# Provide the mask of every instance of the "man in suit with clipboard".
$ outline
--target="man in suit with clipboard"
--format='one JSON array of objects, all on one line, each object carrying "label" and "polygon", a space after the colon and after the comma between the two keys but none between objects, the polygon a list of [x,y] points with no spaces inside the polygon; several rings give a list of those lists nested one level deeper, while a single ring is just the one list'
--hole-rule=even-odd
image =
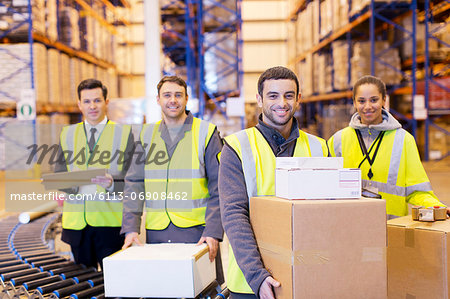
[{"label": "man in suit with clipboard", "polygon": [[97,267],[102,265],[103,258],[119,250],[122,246],[124,239],[120,234],[122,219],[122,202],[123,180],[129,167],[134,148],[133,137],[130,126],[116,124],[108,119],[106,115],[108,103],[107,88],[98,79],[88,79],[81,82],[78,87],[78,106],[85,121],[70,126],[64,127],[60,136],[60,152],[58,162],[55,166],[55,172],[76,171],[94,169],[105,169],[105,174],[91,179],[91,184],[61,190],[67,193],[64,203],[62,222],[62,240],[70,245],[76,263]]}]

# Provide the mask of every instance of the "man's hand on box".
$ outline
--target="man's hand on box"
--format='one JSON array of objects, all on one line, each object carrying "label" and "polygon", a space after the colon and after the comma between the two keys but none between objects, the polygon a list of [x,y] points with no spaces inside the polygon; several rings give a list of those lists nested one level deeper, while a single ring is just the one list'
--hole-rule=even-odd
[{"label": "man's hand on box", "polygon": [[261,299],[275,299],[275,296],[273,292],[273,287],[277,287],[277,288],[281,286],[280,282],[276,281],[273,277],[269,276],[263,281],[263,282],[260,287],[259,291],[259,295]]},{"label": "man's hand on box", "polygon": [[200,237],[202,238],[198,241],[197,245],[200,245],[206,242],[209,248],[209,258],[211,262],[213,262],[217,254],[219,243],[217,239],[210,237]]},{"label": "man's hand on box", "polygon": [[447,212],[447,218],[449,218],[450,212],[450,207],[448,207],[446,208]]},{"label": "man's hand on box", "polygon": [[138,238],[138,233],[136,232],[129,232],[131,233],[127,233],[125,239],[123,247],[122,245],[122,250],[127,248],[131,246],[133,243],[133,242],[137,244],[138,245],[143,245]]},{"label": "man's hand on box", "polygon": [[96,177],[91,179],[91,182],[96,184],[106,189],[110,188],[112,184],[113,180],[113,177],[109,174],[107,173],[103,176],[96,176]]}]

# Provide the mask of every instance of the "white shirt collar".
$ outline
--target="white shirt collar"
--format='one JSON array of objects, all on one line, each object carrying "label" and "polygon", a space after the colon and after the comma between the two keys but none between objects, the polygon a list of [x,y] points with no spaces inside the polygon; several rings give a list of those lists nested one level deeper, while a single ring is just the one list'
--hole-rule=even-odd
[{"label": "white shirt collar", "polygon": [[106,124],[108,120],[106,116],[105,116],[103,120],[96,125],[94,126],[90,124],[90,123],[85,120],[84,123],[86,129],[86,133],[87,132],[89,133],[91,128],[96,128],[97,130],[97,132],[102,131],[103,128]]}]

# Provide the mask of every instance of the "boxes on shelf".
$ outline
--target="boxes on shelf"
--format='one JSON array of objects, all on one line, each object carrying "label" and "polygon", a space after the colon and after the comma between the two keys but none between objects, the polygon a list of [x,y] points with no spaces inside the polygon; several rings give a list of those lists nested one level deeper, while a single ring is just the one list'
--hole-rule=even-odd
[{"label": "boxes on shelf", "polygon": [[[292,199],[359,199],[361,196],[361,173],[360,169],[353,169],[343,168],[343,158],[333,158],[315,157],[313,158],[277,158],[277,167],[275,171],[275,193],[277,197]],[[326,188],[322,187],[326,184]]]},{"label": "boxes on shelf", "polygon": [[45,0],[45,5],[46,19],[45,24],[46,22],[46,35],[49,39],[54,41],[58,40],[58,19],[57,8],[58,10],[57,4],[57,0]]},{"label": "boxes on shelf", "polygon": [[65,44],[75,49],[80,49],[80,41],[79,20],[79,16],[77,10],[71,7],[63,7],[59,13],[60,37],[60,41]]},{"label": "boxes on shelf", "polygon": [[72,57],[70,59],[70,64],[69,69],[70,69],[69,73],[70,87],[70,95],[71,103],[72,105],[76,104],[78,99],[77,88],[78,84],[82,81],[81,78],[80,61],[78,58]]},{"label": "boxes on shelf", "polygon": [[48,49],[48,69],[49,99],[49,103],[55,105],[62,105],[60,79],[61,73],[60,56],[60,52],[55,49]]},{"label": "boxes on shelf", "polygon": [[[430,82],[428,85],[429,90],[428,107],[430,109],[450,109],[450,93],[436,84]],[[450,90],[450,77],[446,77],[444,78],[434,78],[434,81]],[[425,95],[425,81],[417,81],[417,93]]]},{"label": "boxes on shelf", "polygon": [[[433,126],[429,126],[429,159],[433,160],[437,159],[441,159],[449,154],[450,148],[450,135],[446,134],[442,131],[438,129]],[[436,125],[450,133],[450,125],[448,122],[442,121],[440,122],[435,122]]]},{"label": "boxes on shelf", "polygon": [[333,28],[333,1],[329,0],[326,0],[320,3],[320,38],[324,38],[330,34],[332,32]]},{"label": "boxes on shelf", "polygon": [[413,221],[411,215],[387,221],[387,230],[388,242],[387,253],[388,275],[388,294],[389,298],[404,298],[408,297],[415,298],[450,298],[449,256],[450,250],[450,220],[432,222],[428,223]]},{"label": "boxes on shelf", "polygon": [[[351,5],[352,5],[351,8],[350,15],[353,16],[357,14],[361,13],[361,11],[365,11],[364,9],[370,5],[371,1],[372,0],[352,0]],[[394,0],[374,0],[374,2],[379,2],[384,3],[389,2],[393,2]],[[395,0],[397,2],[411,3],[411,0]]]},{"label": "boxes on shelf", "polygon": [[[0,102],[7,101],[19,101],[22,89],[32,89],[30,61],[30,44],[2,44],[0,54],[0,78],[6,78],[0,82],[0,90],[7,92],[0,95]],[[47,49],[43,44],[33,43],[33,54],[34,82],[36,101],[38,105],[48,103],[49,93],[48,88],[47,67]],[[10,77],[11,73],[16,75]]]},{"label": "boxes on shelf", "polygon": [[61,53],[59,59],[60,57],[60,72],[59,76],[60,84],[61,98],[61,102],[60,100],[61,105],[66,106],[75,104],[77,102],[72,102],[71,92],[70,71],[70,59],[68,55],[63,53]]},{"label": "boxes on shelf", "polygon": [[194,298],[211,283],[216,279],[215,263],[209,261],[207,245],[199,246],[195,244],[149,244],[142,246],[134,246],[118,252],[108,257],[103,260],[103,268],[105,291],[105,295],[109,297],[123,296],[168,298],[175,297]]},{"label": "boxes on shelf", "polygon": [[[365,75],[371,74],[371,44],[369,40],[368,42],[356,42],[353,47],[353,56],[351,59],[351,86],[361,77]],[[388,49],[390,44],[386,41],[375,41],[375,55],[387,64],[398,70],[401,70],[401,62],[398,49],[394,48]],[[395,85],[400,84],[402,77],[401,73],[382,63],[375,61],[375,75],[380,78],[388,85]],[[380,56],[377,55],[383,51],[385,52]]]},{"label": "boxes on shelf", "polygon": [[[29,14],[28,1],[17,1],[5,0],[0,7],[0,35],[6,34],[7,37],[13,40],[17,39],[22,40],[28,38],[28,24],[27,20],[30,16]],[[33,30],[41,34],[45,34],[45,5],[44,0],[31,1],[31,15]]]},{"label": "boxes on shelf", "polygon": [[328,104],[323,109],[323,114],[316,120],[322,125],[322,131],[321,136],[327,140],[335,133],[339,130],[344,128],[348,126],[352,115],[354,111],[354,108],[352,104]]},{"label": "boxes on shelf", "polygon": [[308,54],[305,59],[298,64],[298,69],[297,73],[299,74],[299,79],[301,83],[302,89],[302,97],[304,97],[312,95],[314,91],[314,71],[313,56],[312,54]]},{"label": "boxes on shelf", "polygon": [[349,71],[348,56],[349,46],[348,42],[344,41],[334,41],[331,45],[332,49],[332,53],[333,59],[332,59],[334,71],[334,75],[333,79],[334,83],[334,89],[339,90],[348,90],[350,86],[349,87],[348,69]]},{"label": "boxes on shelf", "polygon": [[387,298],[387,277],[385,253],[386,247],[386,226],[385,201],[372,199],[362,200],[325,200],[309,201],[287,200],[274,197],[255,197],[250,199],[250,220],[264,265],[277,281],[281,281],[281,288],[275,288],[275,297],[280,299],[293,298],[381,298]]},{"label": "boxes on shelf", "polygon": [[314,68],[314,92],[320,94],[327,93],[332,91],[332,67],[331,58],[330,54],[326,53],[320,54],[313,54]]}]

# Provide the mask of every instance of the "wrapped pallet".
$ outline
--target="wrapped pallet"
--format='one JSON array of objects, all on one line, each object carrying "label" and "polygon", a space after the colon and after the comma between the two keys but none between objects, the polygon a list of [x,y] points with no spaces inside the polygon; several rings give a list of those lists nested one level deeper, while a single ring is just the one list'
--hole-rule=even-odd
[{"label": "wrapped pallet", "polygon": [[[0,35],[7,34],[7,37],[14,39],[22,39],[28,36],[28,20],[30,16],[30,13],[28,5],[28,0],[3,0],[0,9]],[[41,34],[45,34],[45,5],[44,0],[30,0],[31,12],[33,31],[37,32]]]},{"label": "wrapped pallet", "polygon": [[108,90],[109,98],[115,98],[119,97],[118,90],[118,78],[117,74],[115,70],[111,68],[109,68],[106,73],[106,75],[107,81],[106,79]]},{"label": "wrapped pallet", "polygon": [[333,28],[333,17],[332,12],[333,2],[330,0],[326,0],[320,3],[320,34],[320,38],[324,38],[330,34]]},{"label": "wrapped pallet", "polygon": [[60,34],[61,32],[60,41],[63,43],[70,46],[75,49],[80,49],[80,43],[79,20],[79,16],[75,8],[69,7],[64,7],[60,10],[59,14]]},{"label": "wrapped pallet", "polygon": [[317,45],[319,43],[320,39],[320,20],[319,22],[320,16],[320,1],[318,0],[314,0],[308,5],[311,6],[312,14],[312,43],[313,45]]},{"label": "wrapped pallet", "polygon": [[70,81],[70,59],[68,55],[61,52],[60,57],[60,75],[59,80],[60,78],[61,103],[63,106],[67,106],[72,104],[71,96]]},{"label": "wrapped pallet", "polygon": [[49,39],[55,41],[58,39],[57,19],[57,0],[46,0],[45,6],[46,18],[46,34]]},{"label": "wrapped pallet", "polygon": [[77,103],[78,98],[77,89],[78,85],[81,81],[81,79],[80,60],[77,58],[74,57],[70,58],[70,64],[69,68],[70,68],[69,74],[70,82],[70,98],[71,100],[70,105],[75,105],[73,104]]},{"label": "wrapped pallet", "polygon": [[210,92],[214,94],[221,94],[231,91],[238,90],[238,72],[236,71],[238,62],[237,57],[238,43],[236,33],[226,33],[218,32],[216,33],[205,33],[204,36],[205,43],[212,46],[206,48],[204,56],[205,80],[205,85]]},{"label": "wrapped pallet", "polygon": [[60,58],[60,54],[58,50],[54,49],[48,49],[48,71],[49,93],[49,103],[55,105],[62,105],[60,78],[61,74],[60,63],[59,64]]},{"label": "wrapped pallet", "polygon": [[[0,47],[0,78],[6,78],[0,81],[0,89],[3,93],[0,96],[0,102],[16,102],[20,100],[21,89],[32,89],[30,61],[30,44],[2,44]],[[45,46],[35,42],[32,47],[33,55],[33,69],[34,85],[37,104],[44,104],[48,103],[48,89],[47,66],[47,50]]]},{"label": "wrapped pallet", "polygon": [[348,71],[349,64],[348,61],[349,60],[348,56],[349,46],[346,41],[336,41],[331,44],[332,49],[334,74],[334,89],[339,90],[346,90],[349,88]]},{"label": "wrapped pallet", "polygon": [[308,54],[304,60],[300,62],[298,68],[298,72],[300,80],[300,84],[302,89],[301,91],[303,97],[312,95],[314,91],[314,79],[313,62],[313,58],[312,54]]}]

